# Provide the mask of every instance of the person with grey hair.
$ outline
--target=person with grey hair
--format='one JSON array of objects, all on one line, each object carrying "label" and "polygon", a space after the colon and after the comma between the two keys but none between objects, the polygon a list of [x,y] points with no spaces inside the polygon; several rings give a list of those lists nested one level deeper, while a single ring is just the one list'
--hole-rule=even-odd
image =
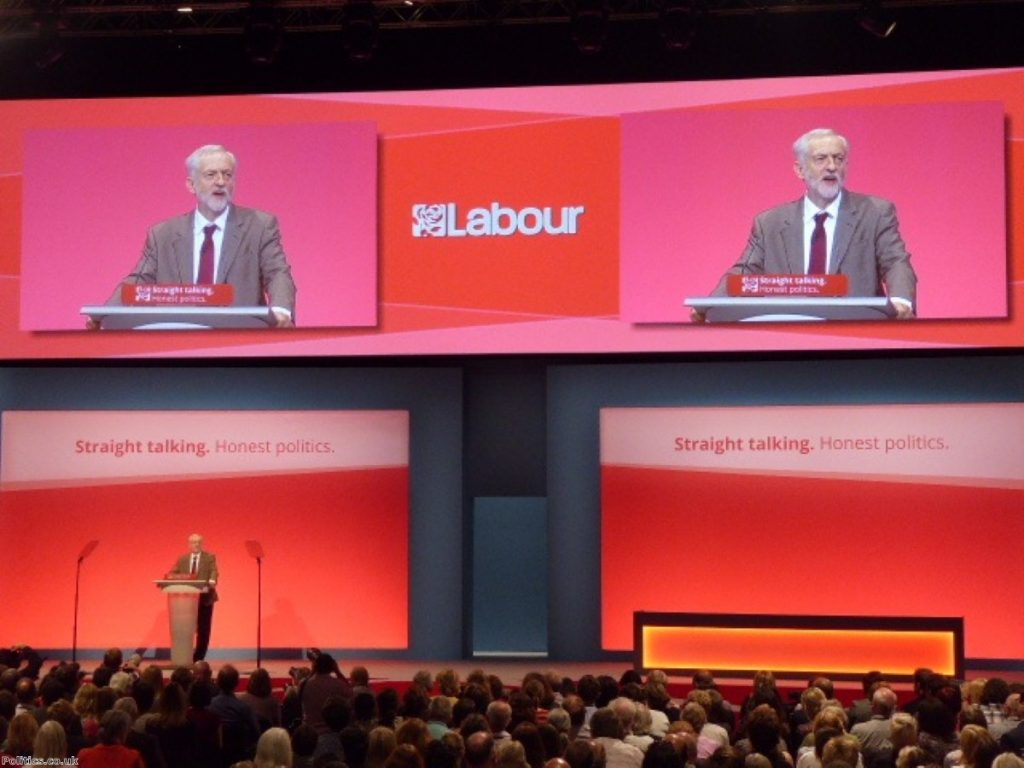
[{"label": "person with grey hair", "polygon": [[511,721],[512,712],[508,701],[493,701],[488,705],[485,716],[496,743],[512,738],[507,728]]},{"label": "person with grey hair", "polygon": [[219,573],[215,554],[203,549],[204,538],[201,534],[193,533],[188,537],[189,551],[178,557],[172,569],[173,574],[188,574],[190,579],[205,582],[206,586],[199,598],[193,663],[204,660],[209,646],[214,605],[218,601],[217,585]]},{"label": "person with grey hair", "polygon": [[1021,715],[1024,710],[1024,705],[1021,700],[1021,694],[1017,693],[1012,693],[1005,700],[1003,707],[1003,718],[992,723],[988,726],[990,734],[998,741],[1003,735],[1017,727],[1021,721]]},{"label": "person with grey hair", "polygon": [[[275,327],[294,326],[296,288],[282,244],[277,218],[271,213],[234,205],[237,163],[235,155],[222,145],[210,144],[197,148],[185,161],[187,191],[195,197],[195,210],[157,223],[148,232],[142,254],[136,266],[121,282],[107,303],[113,305],[121,304],[121,285],[156,284],[226,284],[232,286],[234,306],[266,306]],[[99,322],[90,319],[88,328],[99,328]]]},{"label": "person with grey hair", "polygon": [[[805,193],[800,199],[770,209],[756,216],[744,252],[715,288],[713,295],[726,296],[728,275],[793,274],[822,274],[843,275],[848,278],[848,295],[855,297],[887,296],[898,319],[908,319],[915,315],[917,278],[901,235],[894,205],[887,200],[846,190],[845,185],[850,159],[850,145],[846,138],[830,128],[818,128],[805,133],[794,142],[794,174],[804,183]],[[699,323],[705,319],[702,311],[695,310],[691,316]]]},{"label": "person with grey hair", "polygon": [[870,720],[855,724],[849,732],[858,739],[864,763],[869,766],[886,759],[891,760],[893,756],[893,745],[891,740],[892,726],[892,716],[895,711],[897,702],[896,694],[888,687],[880,686],[872,693],[872,715]]}]

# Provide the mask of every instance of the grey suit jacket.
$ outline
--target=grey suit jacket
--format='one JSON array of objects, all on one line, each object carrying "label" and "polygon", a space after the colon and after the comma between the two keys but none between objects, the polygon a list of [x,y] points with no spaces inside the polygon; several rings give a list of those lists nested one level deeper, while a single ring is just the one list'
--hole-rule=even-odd
[{"label": "grey suit jacket", "polygon": [[[273,215],[254,209],[232,206],[227,217],[216,281],[232,285],[235,292],[234,303],[239,306],[277,306],[287,308],[294,317],[296,289],[287,259],[283,251],[277,220]],[[133,271],[121,282],[131,284],[188,284],[193,282],[193,223],[196,213],[195,211],[157,223],[149,230],[141,258]],[[120,304],[120,285],[108,303]]]},{"label": "grey suit jacket", "polygon": [[[916,304],[916,275],[910,263],[910,256],[900,235],[895,209],[892,203],[884,199],[843,190],[837,217],[829,273],[848,275],[850,296],[889,296],[903,298]],[[801,199],[762,212],[755,218],[746,250],[726,274],[804,274],[804,237]],[[726,295],[726,280],[724,276],[712,295]]]},{"label": "grey suit jacket", "polygon": [[[217,567],[215,554],[203,550],[200,554],[199,565],[196,578],[200,580],[217,582],[219,578],[219,572]],[[186,574],[190,572],[190,564],[192,552],[180,556],[174,565],[174,572]],[[203,602],[208,604],[219,600],[215,586],[211,586],[209,592],[202,595]]]}]

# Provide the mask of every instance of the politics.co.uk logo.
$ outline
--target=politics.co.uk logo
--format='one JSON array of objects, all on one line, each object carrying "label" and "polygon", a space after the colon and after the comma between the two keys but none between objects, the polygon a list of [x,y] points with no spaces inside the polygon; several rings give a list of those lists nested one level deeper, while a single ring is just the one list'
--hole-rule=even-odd
[{"label": "politics.co.uk logo", "polygon": [[414,204],[412,208],[412,237],[476,237],[491,236],[496,237],[553,235],[577,235],[580,228],[580,220],[586,211],[583,205],[572,205],[557,207],[543,207],[529,206],[518,209],[505,206],[498,202],[492,202],[490,206],[472,208],[462,217],[455,202],[448,203]]}]

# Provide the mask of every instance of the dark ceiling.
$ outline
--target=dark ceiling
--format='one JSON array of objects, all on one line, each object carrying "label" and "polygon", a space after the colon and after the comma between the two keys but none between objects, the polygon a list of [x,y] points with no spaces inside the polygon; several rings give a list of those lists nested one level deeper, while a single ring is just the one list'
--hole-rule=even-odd
[{"label": "dark ceiling", "polygon": [[131,2],[127,0],[0,0],[0,98],[418,88],[738,77],[1004,66],[1024,64],[1024,0],[933,1],[909,0],[873,3],[882,15],[898,23],[891,37],[883,39],[864,29],[863,3],[754,0],[475,0],[237,0],[229,2]]}]

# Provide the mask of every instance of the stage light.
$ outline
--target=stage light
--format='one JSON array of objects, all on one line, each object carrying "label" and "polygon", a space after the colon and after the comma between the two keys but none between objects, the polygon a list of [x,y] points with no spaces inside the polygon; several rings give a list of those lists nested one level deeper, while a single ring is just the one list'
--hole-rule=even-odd
[{"label": "stage light", "polygon": [[350,59],[354,61],[367,61],[371,59],[376,49],[379,29],[379,23],[375,6],[371,0],[349,0],[344,7],[342,37],[344,47]]},{"label": "stage light", "polygon": [[579,51],[586,54],[594,54],[600,52],[607,37],[609,22],[609,10],[607,0],[577,0],[572,4],[571,17],[572,36]]},{"label": "stage light", "polygon": [[274,63],[283,43],[283,29],[274,0],[251,0],[245,27],[246,50],[251,63],[259,65],[269,65]]},{"label": "stage light", "polygon": [[659,33],[668,49],[673,50],[685,50],[690,47],[697,33],[699,25],[706,11],[705,4],[696,0],[662,0],[658,5]]},{"label": "stage light", "polygon": [[56,4],[44,1],[36,4],[36,10],[33,20],[33,25],[36,31],[38,49],[35,59],[36,68],[47,69],[53,66],[63,58],[66,52],[65,43],[61,36],[65,23]]},{"label": "stage light", "polygon": [[896,28],[896,21],[888,14],[883,11],[880,0],[867,0],[861,4],[857,14],[857,23],[863,29],[878,38],[888,38]]}]

